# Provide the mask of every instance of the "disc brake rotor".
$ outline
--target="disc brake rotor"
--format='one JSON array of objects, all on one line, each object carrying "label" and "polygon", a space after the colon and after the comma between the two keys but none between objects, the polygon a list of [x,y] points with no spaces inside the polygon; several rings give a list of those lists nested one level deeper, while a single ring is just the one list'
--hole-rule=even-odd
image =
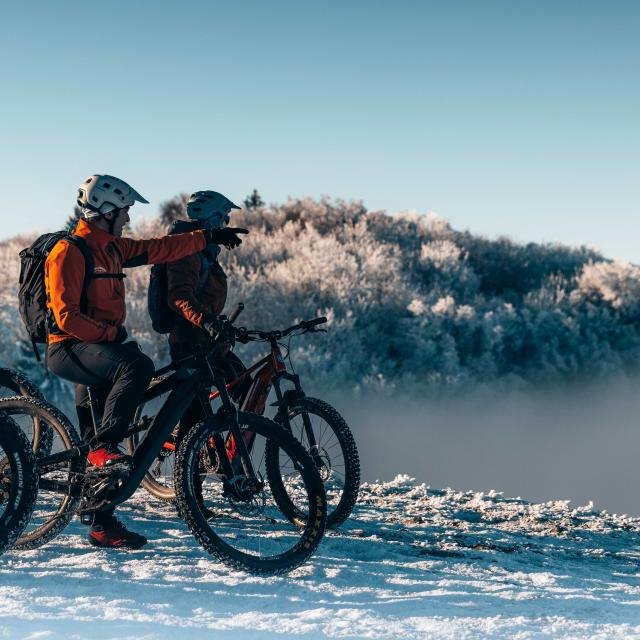
[{"label": "disc brake rotor", "polygon": [[310,454],[316,465],[317,469],[322,481],[324,482],[328,481],[332,474],[332,470],[331,459],[326,449],[315,444],[309,451]]},{"label": "disc brake rotor", "polygon": [[264,491],[264,483],[260,480],[251,480],[243,476],[236,476],[229,481],[225,481],[224,495],[237,511],[243,515],[255,517],[263,514],[266,506],[266,497]]}]

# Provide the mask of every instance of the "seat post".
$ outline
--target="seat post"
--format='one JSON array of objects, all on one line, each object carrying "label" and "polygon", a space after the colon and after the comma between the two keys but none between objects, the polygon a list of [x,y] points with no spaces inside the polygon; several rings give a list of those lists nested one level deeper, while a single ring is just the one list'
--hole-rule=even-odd
[{"label": "seat post", "polygon": [[91,387],[87,386],[87,392],[89,400],[94,433],[94,436],[98,437],[97,436],[100,419],[100,413],[96,396],[92,391]]}]

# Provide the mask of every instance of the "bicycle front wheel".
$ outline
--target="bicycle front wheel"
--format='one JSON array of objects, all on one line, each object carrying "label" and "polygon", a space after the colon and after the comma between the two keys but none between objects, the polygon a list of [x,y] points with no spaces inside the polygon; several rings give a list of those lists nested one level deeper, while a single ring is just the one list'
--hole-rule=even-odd
[{"label": "bicycle front wheel", "polygon": [[[26,397],[0,399],[0,410],[13,419],[23,433],[28,433],[35,423],[38,427],[33,433],[32,445],[35,449],[39,487],[37,500],[29,523],[15,543],[14,548],[23,550],[37,548],[55,537],[68,525],[80,503],[80,489],[83,482],[86,459],[78,458],[51,464],[45,462],[47,456],[68,451],[81,443],[74,427],[62,412],[52,405],[38,398]],[[44,452],[36,445],[40,440],[39,428],[51,434],[49,450]]]},{"label": "bicycle front wheel", "polygon": [[[4,399],[10,397],[33,397],[43,400],[43,397],[38,388],[35,384],[17,370],[6,368],[0,368],[0,399]],[[33,448],[36,453],[42,455],[48,455],[51,450],[53,439],[53,432],[45,425],[39,423],[37,418],[33,418],[31,423],[21,425],[26,436],[32,443]]]},{"label": "bicycle front wheel", "polygon": [[[177,451],[175,484],[178,508],[196,538],[206,550],[228,566],[259,575],[272,575],[285,573],[302,564],[316,549],[323,535],[326,522],[326,498],[322,482],[311,457],[291,435],[270,420],[253,414],[238,413],[238,423],[249,451],[256,478],[250,481],[245,475],[227,422],[216,416],[194,426],[181,443]],[[296,471],[297,500],[306,504],[307,520],[298,527],[282,514],[274,497],[265,469],[265,446],[272,440],[287,455]],[[221,456],[225,456],[233,470],[233,476],[224,473]],[[215,447],[214,438],[222,447]]]},{"label": "bicycle front wheel", "polygon": [[[349,517],[357,500],[360,484],[360,469],[359,456],[354,438],[345,420],[332,406],[321,400],[306,396],[298,405],[289,408],[287,418],[293,434],[311,456],[323,481],[326,493],[328,506],[327,527],[332,528],[341,524]],[[268,472],[274,494],[283,513],[294,522],[304,522],[307,517],[304,504],[297,503],[296,492],[291,490],[296,485],[291,480],[290,475],[296,476],[296,470],[292,469],[287,455],[278,448],[277,443],[272,442],[267,445],[266,455]],[[280,411],[275,419],[278,424],[285,424],[285,417]],[[305,425],[305,416],[308,420]]]},{"label": "bicycle front wheel", "polygon": [[38,477],[36,469],[35,456],[32,451],[31,446],[25,435],[14,421],[4,412],[0,411],[0,554],[10,547],[20,535],[27,525],[31,517],[38,491]]}]

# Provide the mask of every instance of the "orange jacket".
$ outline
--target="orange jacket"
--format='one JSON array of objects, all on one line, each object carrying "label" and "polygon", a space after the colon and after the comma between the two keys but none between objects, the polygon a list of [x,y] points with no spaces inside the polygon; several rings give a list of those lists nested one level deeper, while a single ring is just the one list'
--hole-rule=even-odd
[{"label": "orange jacket", "polygon": [[[78,248],[61,239],[55,246],[47,258],[45,266],[45,283],[47,294],[48,307],[53,313],[57,329],[49,337],[49,344],[74,338],[84,342],[108,342],[115,340],[118,327],[123,325],[126,316],[124,280],[114,278],[95,278],[90,281],[87,291],[87,315],[80,312],[80,301],[85,271],[83,255]],[[204,234],[200,231],[163,237],[158,239],[144,240],[117,237],[90,224],[84,220],[80,220],[74,234],[84,239],[93,255],[95,275],[122,273],[122,268],[174,261],[203,250],[207,244]]]},{"label": "orange jacket", "polygon": [[201,254],[194,254],[167,265],[168,305],[186,321],[178,322],[172,330],[168,340],[172,343],[200,344],[206,341],[206,336],[201,329],[206,316],[217,316],[221,314],[225,304],[227,295],[227,280],[223,274],[218,275],[210,272],[202,287],[200,287],[202,263]]}]

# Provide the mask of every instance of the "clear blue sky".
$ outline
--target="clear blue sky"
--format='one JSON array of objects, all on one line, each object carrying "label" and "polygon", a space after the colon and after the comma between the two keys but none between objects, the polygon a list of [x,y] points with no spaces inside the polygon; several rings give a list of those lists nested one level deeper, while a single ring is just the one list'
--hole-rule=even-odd
[{"label": "clear blue sky", "polygon": [[153,203],[135,208],[153,215],[159,203],[179,192],[212,187],[239,201],[256,186],[269,203],[307,194],[362,199],[369,209],[435,211],[455,226],[490,235],[507,234],[518,240],[588,243],[609,255],[640,262],[640,1],[609,1],[329,2],[142,2],[2,2],[0,17],[0,237],[31,229],[59,228],[72,208],[77,184],[90,172],[112,173],[129,181]]}]

